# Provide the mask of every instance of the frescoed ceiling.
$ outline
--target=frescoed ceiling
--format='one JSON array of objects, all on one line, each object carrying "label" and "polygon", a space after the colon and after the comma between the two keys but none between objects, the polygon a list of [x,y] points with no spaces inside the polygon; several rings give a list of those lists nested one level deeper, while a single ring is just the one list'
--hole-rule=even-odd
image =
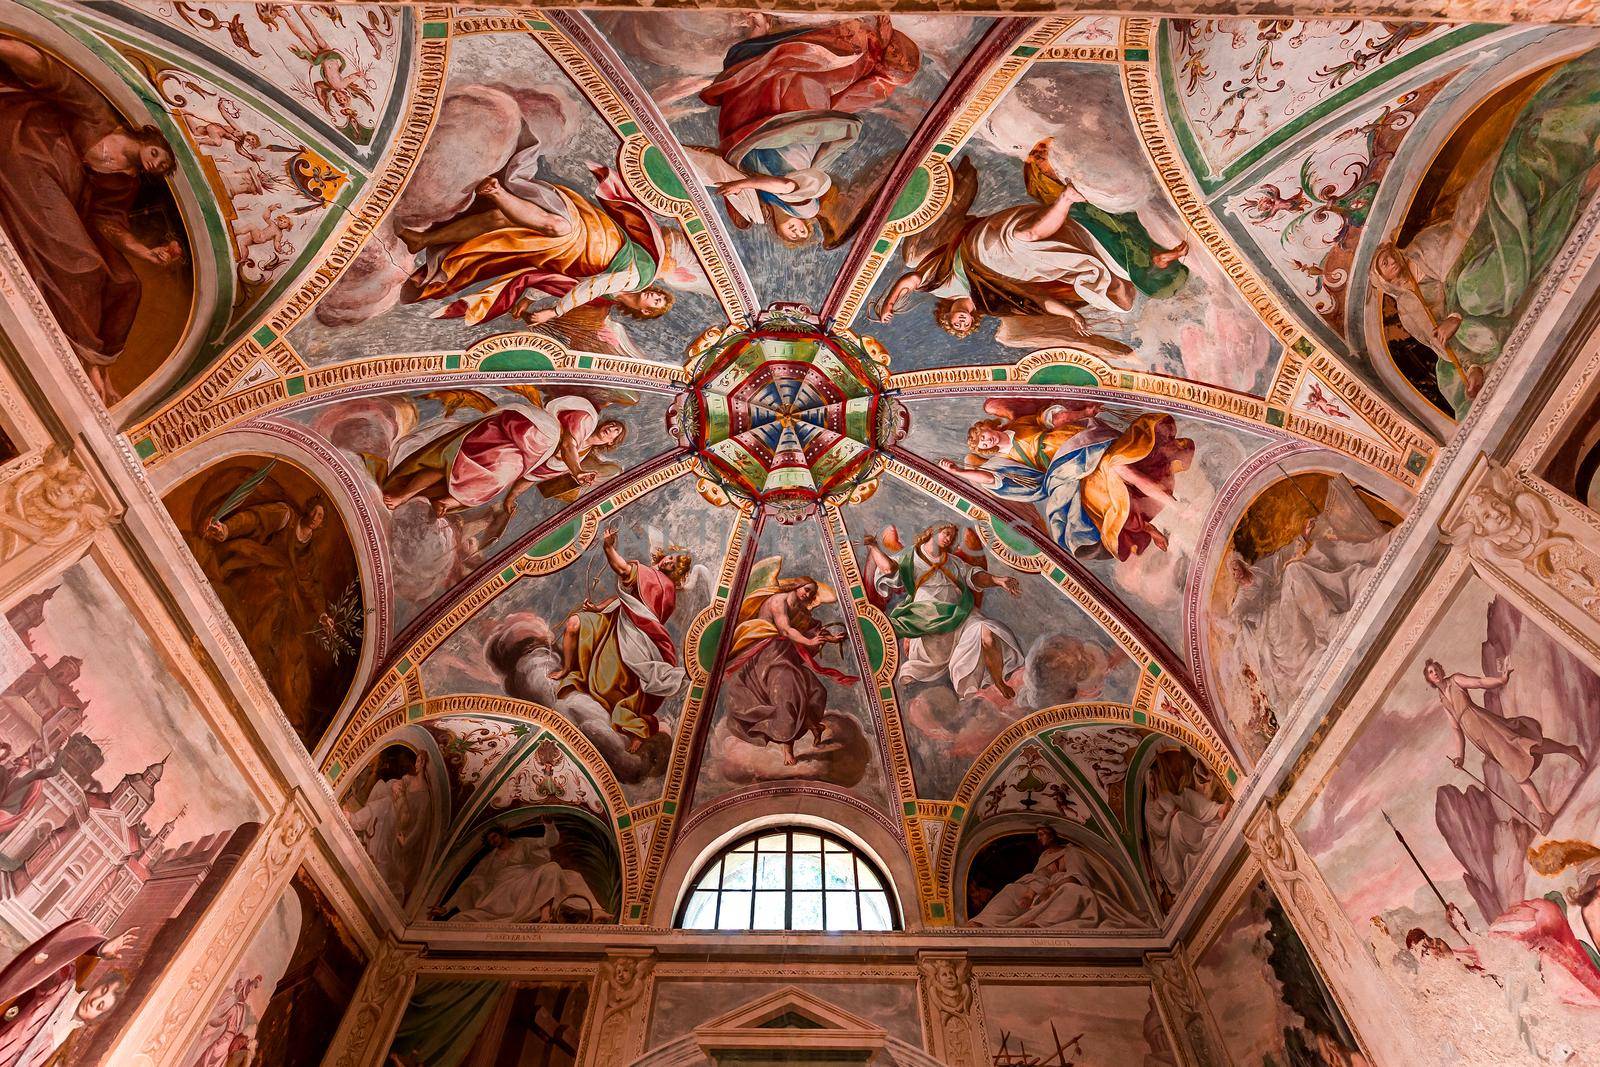
[{"label": "frescoed ceiling", "polygon": [[1053,819],[1118,876],[1143,929],[1160,929],[1383,558],[1437,454],[1482,388],[1543,270],[1484,312],[1458,282],[1482,240],[1457,233],[1453,263],[1424,262],[1443,218],[1460,217],[1534,94],[1561,92],[1587,68],[1589,31],[1407,23],[617,12],[342,5],[39,3],[0,17],[0,30],[54,51],[171,146],[174,209],[196,298],[164,361],[106,395],[122,428],[172,509],[219,589],[262,564],[229,547],[253,536],[302,592],[272,606],[236,595],[241,630],[313,758],[357,820],[377,787],[430,790],[433,829],[413,871],[373,857],[400,906],[422,920],[490,822],[561,807],[615,834],[621,922],[671,922],[653,890],[685,833],[737,806],[825,798],[901,842],[919,879],[927,924],[966,922],[968,867],[994,835]]}]

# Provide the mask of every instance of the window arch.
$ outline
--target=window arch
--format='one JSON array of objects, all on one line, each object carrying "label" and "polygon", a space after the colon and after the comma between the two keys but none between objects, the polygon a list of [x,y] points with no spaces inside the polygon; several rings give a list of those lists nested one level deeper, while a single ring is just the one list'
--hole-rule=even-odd
[{"label": "window arch", "polygon": [[699,870],[676,924],[690,930],[763,930],[886,931],[900,928],[900,921],[886,879],[875,864],[854,847],[834,835],[809,827],[778,827],[759,830],[735,841]]}]

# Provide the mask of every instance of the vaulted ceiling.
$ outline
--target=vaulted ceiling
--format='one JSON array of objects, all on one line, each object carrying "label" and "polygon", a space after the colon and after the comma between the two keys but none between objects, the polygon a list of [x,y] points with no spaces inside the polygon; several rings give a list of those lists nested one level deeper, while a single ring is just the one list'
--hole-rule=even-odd
[{"label": "vaulted ceiling", "polygon": [[[316,632],[253,625],[274,612],[221,590],[308,752],[354,813],[379,782],[427,774],[432,827],[417,867],[388,886],[419,917],[470,858],[482,827],[525,809],[567,807],[616,834],[622,922],[670,922],[656,885],[687,833],[731,813],[825,804],[904,849],[920,891],[905,907],[933,925],[965,920],[966,865],[989,840],[1048,821],[1112,867],[1150,930],[1162,927],[1284,720],[1308,688],[1484,371],[1440,369],[1375,276],[1383,251],[1416,235],[1419,187],[1480,103],[1593,44],[1587,32],[1415,23],[664,13],[429,7],[127,6],[108,2],[5,25],[113,73],[128,109],[142,103],[177,151],[177,208],[196,280],[173,358],[122,384],[114,414],[214,580],[233,571],[205,528],[269,486],[303,524],[318,499],[351,545],[348,577],[331,550],[304,569]],[[1340,543],[1308,618],[1289,624],[1253,598],[1293,560]]]}]

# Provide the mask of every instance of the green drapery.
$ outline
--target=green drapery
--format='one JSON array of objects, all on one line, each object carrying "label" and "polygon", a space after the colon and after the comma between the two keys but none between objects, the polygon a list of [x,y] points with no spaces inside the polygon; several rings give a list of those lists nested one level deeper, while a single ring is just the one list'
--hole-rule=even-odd
[{"label": "green drapery", "polygon": [[[1568,61],[1532,96],[1517,117],[1490,176],[1485,205],[1446,283],[1446,312],[1463,316],[1451,348],[1467,364],[1489,365],[1497,358],[1532,290],[1569,235],[1588,196],[1587,182],[1600,153],[1600,49]],[[1438,361],[1440,390],[1460,415],[1470,403],[1458,370],[1449,360]]]},{"label": "green drapery", "polygon": [[429,1067],[457,1067],[464,1062],[507,986],[501,981],[424,980],[419,981],[392,1046],[393,1051]]},{"label": "green drapery", "polygon": [[1178,261],[1164,267],[1156,267],[1153,262],[1154,253],[1160,251],[1135,213],[1112,213],[1080,200],[1069,207],[1068,216],[1085,229],[1126,272],[1139,291],[1151,297],[1164,297],[1176,293],[1188,279],[1188,268]]},{"label": "green drapery", "polygon": [[898,578],[905,591],[905,597],[887,613],[896,636],[904,638],[917,638],[954,631],[962,625],[975,607],[975,596],[966,582],[958,582],[962,597],[955,603],[938,603],[931,600],[916,598],[916,548],[904,549],[898,559]]}]

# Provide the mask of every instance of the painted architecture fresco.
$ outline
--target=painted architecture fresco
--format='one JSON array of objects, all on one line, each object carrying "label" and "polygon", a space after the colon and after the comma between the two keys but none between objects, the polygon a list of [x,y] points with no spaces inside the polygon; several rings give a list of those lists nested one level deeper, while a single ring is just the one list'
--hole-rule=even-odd
[{"label": "painted architecture fresco", "polygon": [[3,846],[8,866],[0,907],[6,941],[5,996],[17,1009],[0,1027],[0,1038],[25,1062],[99,1063],[218,895],[261,829],[263,808],[212,731],[202,731],[198,697],[172,669],[106,562],[91,555],[15,603],[6,613],[7,634],[22,654],[11,658],[3,697],[6,794]]},{"label": "painted architecture fresco", "polygon": [[[1572,384],[1551,416],[1524,411],[1581,352],[1595,256],[1600,39],[1590,27],[1363,19],[603,10],[0,1],[0,282],[39,329],[0,350],[63,415],[39,425],[0,409],[0,561],[49,578],[8,584],[0,745],[0,1016],[0,1041],[87,1064],[137,1045],[202,1064],[309,1061],[302,1019],[406,1063],[689,1061],[761,1048],[759,1031],[832,1031],[896,1061],[1191,1063],[1219,1025],[1235,1061],[1361,1063],[1374,1000],[1339,1000],[1317,943],[1360,931],[1358,959],[1436,1022],[1448,997],[1483,1008],[1479,1042],[1507,1063],[1577,1056],[1596,993],[1592,737],[1600,448],[1590,379]],[[897,957],[867,982],[802,969],[761,982],[666,971],[623,982],[592,959],[614,933],[673,925],[680,880],[743,821],[794,813],[847,825],[896,882],[904,924],[996,945],[1091,946],[1117,975],[988,974]],[[466,972],[425,959],[405,1012],[375,1003],[371,926],[459,953],[571,939],[582,965],[560,973]],[[306,824],[248,896],[226,875],[293,813]],[[176,959],[200,976],[172,1024],[134,1017]],[[117,823],[98,874],[71,863],[72,811]],[[1247,846],[1269,881],[1224,922],[1209,911]],[[1447,555],[1456,569],[1425,625],[1388,640]],[[87,980],[17,964],[52,937],[77,950]],[[184,646],[228,699],[205,704],[161,657]],[[1393,682],[1347,719],[1345,691],[1383,655]],[[66,549],[93,537],[150,555],[120,570]],[[161,649],[140,639],[143,609],[184,619]],[[229,757],[236,742],[272,765],[249,785]],[[205,725],[217,714],[249,723],[225,745]],[[1184,991],[1244,976],[1232,1001]],[[647,1022],[604,1028],[637,993]],[[1192,959],[1171,939],[1211,923]],[[139,606],[128,573],[166,589]],[[1544,442],[1513,464],[1505,435]]]}]

